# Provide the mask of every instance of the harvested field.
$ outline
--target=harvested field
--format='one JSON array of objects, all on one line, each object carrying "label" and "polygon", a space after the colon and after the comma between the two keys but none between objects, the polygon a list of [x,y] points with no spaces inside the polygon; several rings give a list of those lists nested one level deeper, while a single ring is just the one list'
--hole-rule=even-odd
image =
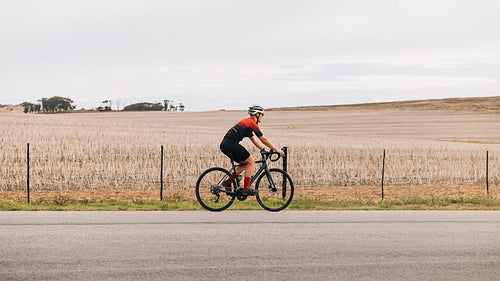
[{"label": "harvested field", "polygon": [[[489,151],[489,181],[491,193],[500,188],[500,114],[490,98],[484,111],[476,98],[474,110],[459,109],[455,110],[397,109],[385,108],[377,109],[368,107],[340,109],[269,111],[261,125],[264,134],[277,146],[287,146],[289,151],[288,169],[296,186],[308,192],[333,191],[331,196],[364,197],[379,197],[382,172],[382,154],[386,149],[385,174],[386,196],[400,196],[400,189],[426,195],[453,187],[465,193],[481,193],[486,184],[486,151]],[[99,113],[42,114],[0,113],[1,145],[0,152],[0,192],[22,192],[26,186],[26,143],[30,142],[30,176],[31,190],[39,192],[83,192],[87,194],[105,192],[104,198],[112,198],[113,194],[140,193],[148,198],[155,198],[160,186],[160,146],[164,146],[165,155],[164,182],[169,190],[192,190],[200,173],[211,166],[228,167],[229,161],[218,149],[219,143],[226,131],[235,123],[246,116],[245,111],[218,111],[214,112],[121,112]],[[246,139],[243,143],[249,149],[252,144]],[[258,156],[257,149],[250,149],[252,155]],[[282,162],[275,162],[273,166],[280,167]]]}]

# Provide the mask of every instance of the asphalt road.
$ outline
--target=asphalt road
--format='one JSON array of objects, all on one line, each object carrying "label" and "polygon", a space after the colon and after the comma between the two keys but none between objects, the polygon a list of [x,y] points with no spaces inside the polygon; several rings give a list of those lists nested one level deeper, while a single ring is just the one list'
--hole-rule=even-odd
[{"label": "asphalt road", "polygon": [[500,280],[500,211],[335,211],[303,212],[293,211],[274,213],[263,211],[229,211],[218,213],[190,212],[0,212],[0,280]]}]

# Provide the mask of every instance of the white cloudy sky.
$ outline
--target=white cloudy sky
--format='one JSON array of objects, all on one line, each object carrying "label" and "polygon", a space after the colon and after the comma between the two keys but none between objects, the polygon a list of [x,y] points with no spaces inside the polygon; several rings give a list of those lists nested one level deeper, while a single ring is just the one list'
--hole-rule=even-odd
[{"label": "white cloudy sky", "polygon": [[140,101],[159,102],[167,98],[185,104],[187,110],[242,109],[255,102],[267,107],[355,103],[434,98],[500,95],[500,1],[494,0],[408,0],[402,1],[380,0],[280,0],[59,0],[0,0],[0,104],[14,104],[57,95],[72,98],[78,107],[98,107],[104,99],[112,99],[122,105]]}]

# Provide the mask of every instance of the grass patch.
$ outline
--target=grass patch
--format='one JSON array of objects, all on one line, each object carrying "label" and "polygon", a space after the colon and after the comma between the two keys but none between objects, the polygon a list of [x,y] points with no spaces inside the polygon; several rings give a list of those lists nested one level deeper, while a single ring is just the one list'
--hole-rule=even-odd
[{"label": "grass patch", "polygon": [[[376,200],[349,198],[341,198],[330,200],[324,200],[308,198],[300,198],[294,199],[287,209],[292,210],[500,210],[500,198],[483,195],[470,195],[448,196],[421,197],[415,196],[397,199]],[[59,195],[52,198],[43,198],[30,203],[11,200],[0,200],[0,211],[163,211],[186,210],[204,210],[197,201],[178,198],[170,198],[164,201],[154,200],[135,199],[131,201],[125,201],[101,200],[97,201],[87,200],[77,200],[65,195]],[[256,200],[248,200],[242,202],[236,201],[228,210],[263,210]]]},{"label": "grass patch", "polygon": [[198,210],[202,207],[195,201],[151,201],[143,200],[121,201],[100,201],[78,200],[61,200],[61,198],[56,198],[49,200],[38,200],[31,203],[23,202],[18,202],[11,200],[0,200],[0,211],[137,211],[180,210]]},{"label": "grass patch", "polygon": [[290,209],[303,210],[500,210],[500,198],[488,196],[469,195],[449,196],[445,195],[441,196],[423,197],[415,196],[397,199],[374,200],[358,199],[336,199],[325,201],[314,199],[299,199],[291,203]]}]

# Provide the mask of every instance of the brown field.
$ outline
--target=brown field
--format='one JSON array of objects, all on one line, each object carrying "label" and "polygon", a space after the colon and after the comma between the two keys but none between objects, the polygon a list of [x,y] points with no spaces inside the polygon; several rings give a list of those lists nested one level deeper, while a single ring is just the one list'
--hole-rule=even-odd
[{"label": "brown field", "polygon": [[[66,197],[76,200],[86,200],[92,202],[106,201],[155,200],[160,200],[160,190],[123,190],[119,191],[99,190],[93,191],[40,191],[30,192],[30,200],[35,201],[51,200],[60,196]],[[295,190],[294,198],[308,198],[324,200],[326,201],[341,198],[346,199],[381,200],[381,187],[371,186],[356,186],[354,187],[300,187]],[[384,198],[389,199],[403,198],[412,196],[427,197],[438,196],[477,195],[486,195],[486,190],[484,186],[422,186],[400,187],[391,186],[389,187],[384,187]],[[163,200],[167,201],[184,200],[196,200],[195,194],[193,189],[170,189],[163,192]],[[22,202],[27,200],[27,195],[25,191],[8,191],[0,193],[0,199],[11,200],[18,202]],[[500,188],[490,190],[490,195],[496,197],[500,197]]]},{"label": "brown field", "polygon": [[345,110],[360,109],[377,110],[388,109],[411,110],[446,110],[469,111],[500,111],[500,97],[479,97],[477,98],[457,98],[439,99],[417,100],[394,102],[367,103],[342,105],[320,106],[308,106],[289,108],[277,108],[272,110],[308,110],[306,111],[315,110]]},{"label": "brown field", "polygon": [[[287,146],[289,150],[289,172],[298,188],[297,196],[378,198],[380,194],[383,149],[386,149],[385,190],[386,197],[443,194],[484,193],[486,188],[486,151],[489,151],[489,176],[490,194],[498,196],[500,185],[500,97],[490,98],[456,101],[436,101],[378,104],[337,108],[322,107],[318,108],[269,111],[261,125],[263,131],[277,146]],[[165,155],[164,180],[167,194],[176,194],[189,198],[198,176],[203,170],[213,166],[228,167],[229,161],[218,150],[219,142],[230,126],[246,116],[245,111],[215,111],[211,112],[130,112],[51,114],[0,113],[1,146],[0,163],[0,197],[22,197],[26,186],[26,143],[30,142],[30,179],[33,196],[49,196],[54,191],[67,193],[75,197],[115,198],[128,197],[159,198],[160,146],[164,145]],[[446,110],[439,109],[438,103],[455,104],[454,110],[443,105]],[[251,148],[251,143],[245,139],[244,146]],[[257,149],[251,149],[254,156],[258,156]],[[419,103],[412,108],[408,103]]]}]

